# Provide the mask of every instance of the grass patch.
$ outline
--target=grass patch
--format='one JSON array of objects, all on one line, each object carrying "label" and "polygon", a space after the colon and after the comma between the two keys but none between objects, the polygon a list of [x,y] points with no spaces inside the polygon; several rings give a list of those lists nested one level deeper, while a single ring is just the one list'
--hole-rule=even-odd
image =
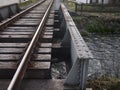
[{"label": "grass patch", "polygon": [[102,33],[106,32],[105,29],[105,28],[102,24],[102,23],[96,20],[91,20],[87,26],[86,25],[86,30],[87,30],[92,33],[96,32],[97,33]]},{"label": "grass patch", "polygon": [[99,78],[90,80],[88,80],[88,82],[87,86],[91,88],[93,88],[93,90],[120,90],[120,78],[104,77]]},{"label": "grass patch", "polygon": [[69,9],[73,11],[75,11],[75,4],[71,2],[68,2]]},{"label": "grass patch", "polygon": [[102,12],[102,13],[105,12],[114,13],[114,12],[118,13],[116,12],[120,12],[120,7],[118,6],[109,6],[103,5],[105,6],[99,5],[85,4],[79,4],[77,5],[78,13],[81,9],[81,5],[82,7],[82,11],[85,12],[95,12],[93,13]]},{"label": "grass patch", "polygon": [[71,1],[76,1],[74,0],[68,1],[70,0],[64,0],[65,5],[67,5],[70,10],[75,11],[75,4],[72,2]]},{"label": "grass patch", "polygon": [[79,16],[74,16],[76,17],[72,17],[74,21],[75,20],[76,22],[76,20],[80,20],[84,18],[85,17]]},{"label": "grass patch", "polygon": [[106,35],[106,33],[115,34],[113,33],[117,34],[115,33],[120,33],[120,23],[118,21],[110,20],[106,21],[108,20],[103,20],[98,18],[96,19],[91,19],[88,23],[85,28],[87,28],[85,29],[92,33],[101,33],[101,34],[105,33]]},{"label": "grass patch", "polygon": [[36,2],[38,0],[30,0],[19,4],[20,7],[24,7]]},{"label": "grass patch", "polygon": [[73,16],[73,20],[75,21],[76,25],[77,26],[79,30],[83,29],[90,33],[94,33],[105,34],[116,34],[120,33],[120,19],[114,19],[108,18],[104,18],[92,16]]}]

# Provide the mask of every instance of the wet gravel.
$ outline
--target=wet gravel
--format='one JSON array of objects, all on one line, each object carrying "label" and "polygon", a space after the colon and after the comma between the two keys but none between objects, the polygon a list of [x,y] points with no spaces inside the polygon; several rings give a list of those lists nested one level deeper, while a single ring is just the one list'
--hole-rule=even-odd
[{"label": "wet gravel", "polygon": [[56,63],[52,64],[51,72],[53,80],[54,79],[65,79],[67,75],[66,66],[65,62],[58,62],[60,63]]},{"label": "wet gravel", "polygon": [[92,60],[90,60],[89,69],[89,75],[105,75],[109,76],[120,77],[120,36],[116,35],[92,35],[88,36],[85,36],[83,37],[85,41],[92,53],[94,57],[94,59]]}]

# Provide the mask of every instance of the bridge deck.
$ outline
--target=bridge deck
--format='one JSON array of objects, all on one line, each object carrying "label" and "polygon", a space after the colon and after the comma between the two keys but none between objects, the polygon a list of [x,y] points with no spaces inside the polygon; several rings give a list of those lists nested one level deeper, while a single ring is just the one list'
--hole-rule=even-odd
[{"label": "bridge deck", "polygon": [[[4,21],[1,25],[0,29],[0,78],[5,80],[1,80],[0,85],[0,89],[6,89],[8,85],[17,88],[19,85],[15,85],[18,83],[20,84],[22,82],[21,86],[20,86],[20,90],[74,90],[85,90],[85,86],[87,73],[87,70],[89,59],[93,58],[92,57],[92,55],[74,23],[66,8],[63,3],[60,5],[60,9],[55,11],[53,10],[55,10],[53,2],[55,0],[46,0],[45,2],[43,1],[42,0],[43,4],[39,5],[31,9],[29,8],[24,11],[19,13],[18,16],[13,17],[4,23]],[[52,65],[53,64],[57,62],[62,62],[63,60],[66,64],[66,66],[69,69],[65,71],[68,72],[68,73],[65,79],[64,78],[60,79],[52,79],[51,69]],[[10,83],[10,79],[13,77],[12,82],[14,83]],[[22,81],[24,75],[24,78],[23,83]],[[12,89],[7,89],[10,90]]]}]

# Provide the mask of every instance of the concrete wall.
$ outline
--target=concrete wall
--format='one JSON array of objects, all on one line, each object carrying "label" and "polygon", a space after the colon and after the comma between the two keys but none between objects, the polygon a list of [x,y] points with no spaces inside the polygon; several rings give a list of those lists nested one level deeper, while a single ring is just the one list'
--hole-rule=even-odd
[{"label": "concrete wall", "polygon": [[[95,3],[102,4],[102,0],[92,0],[92,3]],[[103,2],[104,4],[108,4],[110,0],[104,0]]]},{"label": "concrete wall", "polygon": [[59,10],[61,2],[63,2],[63,0],[55,0],[55,4],[54,8],[55,10]]},{"label": "concrete wall", "polygon": [[[86,0],[76,0],[78,3],[86,3]],[[87,0],[88,1],[90,0]]]},{"label": "concrete wall", "polygon": [[0,7],[12,4],[17,3],[21,2],[20,1],[22,2],[29,1],[27,0],[0,0]]},{"label": "concrete wall", "polygon": [[19,0],[0,0],[0,7],[8,5],[15,3],[19,3]]},{"label": "concrete wall", "polygon": [[[107,4],[109,3],[109,0],[103,0],[105,1],[102,3]],[[99,0],[100,5],[102,2],[102,0]]]},{"label": "concrete wall", "polygon": [[[97,3],[101,4],[102,2],[102,0],[75,0],[79,3],[82,3],[80,2],[85,3],[87,3],[85,2],[90,3],[90,1],[93,3]],[[105,0],[104,1],[103,3],[106,4],[110,3],[110,1],[112,2],[112,0]],[[119,1],[118,3],[120,3]]]},{"label": "concrete wall", "polygon": [[92,0],[92,3],[96,3],[97,0]]}]

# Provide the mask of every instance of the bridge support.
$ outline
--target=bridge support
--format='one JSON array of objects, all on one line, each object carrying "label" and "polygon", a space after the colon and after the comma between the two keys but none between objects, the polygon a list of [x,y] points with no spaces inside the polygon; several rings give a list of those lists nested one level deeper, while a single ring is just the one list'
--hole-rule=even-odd
[{"label": "bridge support", "polygon": [[63,1],[61,0],[55,0],[55,10],[59,10],[61,2]]},{"label": "bridge support", "polygon": [[67,79],[66,77],[65,85],[72,86],[79,86],[77,87],[81,89],[79,90],[86,90],[86,79],[87,75],[88,63],[90,61],[86,60],[81,60],[77,59],[75,63],[74,62],[74,66],[73,64],[72,67],[69,73],[68,74]]},{"label": "bridge support", "polygon": [[65,32],[64,37],[62,41],[62,44],[60,44],[64,47],[70,47],[71,57],[70,61],[67,62],[71,62],[72,65],[68,73],[68,75],[64,83],[65,85],[70,86],[75,86],[79,87],[76,89],[82,90],[86,90],[86,85],[87,75],[89,60],[93,58],[92,54],[91,53],[83,39],[78,30],[76,26],[68,12],[65,6],[63,5],[65,4],[61,4],[60,11],[60,20],[62,21],[61,24],[61,30],[63,30]]},{"label": "bridge support", "polygon": [[[65,82],[65,85],[72,86],[77,86],[82,89],[79,90],[86,90],[86,85],[87,75],[88,67],[89,59],[79,58],[77,55],[76,49],[75,48],[73,40],[72,42],[71,39],[70,33],[68,29],[66,29],[66,32],[62,41],[62,44],[61,44],[64,48],[67,47],[71,47],[71,58],[72,66],[69,72]],[[77,48],[79,48],[78,46]]]},{"label": "bridge support", "polygon": [[4,20],[3,19],[2,15],[0,13],[0,21]]},{"label": "bridge support", "polygon": [[0,8],[0,21],[1,21],[12,16],[13,15],[14,15],[20,11],[20,9],[18,5],[19,4],[12,4],[7,6],[1,7]]}]

